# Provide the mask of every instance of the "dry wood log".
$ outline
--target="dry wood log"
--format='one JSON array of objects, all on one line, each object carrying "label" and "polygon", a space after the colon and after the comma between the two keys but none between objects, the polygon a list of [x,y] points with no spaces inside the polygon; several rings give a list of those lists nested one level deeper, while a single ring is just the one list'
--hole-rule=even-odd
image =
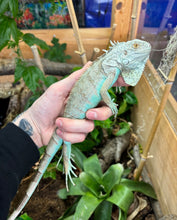
[{"label": "dry wood log", "polygon": [[[74,67],[78,67],[80,65],[76,64],[74,64],[62,63],[49,61],[48,59],[41,58],[43,59],[41,59],[45,74],[48,75],[53,75],[64,76],[70,73],[71,73],[71,71]],[[0,59],[0,76],[3,75],[12,75],[14,74],[15,66],[15,60],[13,59]],[[32,59],[26,59],[25,61],[30,65],[36,65],[35,61]]]},{"label": "dry wood log", "polygon": [[130,142],[131,135],[131,131],[130,131],[125,134],[121,136],[116,137],[109,141],[108,142],[101,151],[100,160],[101,166],[103,170],[104,171],[108,168],[113,161],[118,162],[119,162],[122,154],[129,146]]}]

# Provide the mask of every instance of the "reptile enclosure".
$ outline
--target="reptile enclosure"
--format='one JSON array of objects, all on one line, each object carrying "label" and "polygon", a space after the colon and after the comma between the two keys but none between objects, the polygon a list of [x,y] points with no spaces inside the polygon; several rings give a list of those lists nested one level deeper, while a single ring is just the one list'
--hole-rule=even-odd
[{"label": "reptile enclosure", "polygon": [[[146,165],[150,178],[156,191],[163,214],[177,214],[177,183],[176,185],[177,176],[177,103],[172,94],[170,94],[163,113],[150,149],[150,153],[151,157],[147,160]],[[106,48],[112,33],[112,28],[113,24],[117,24],[112,40],[125,41],[137,35],[137,39],[143,36],[145,40],[150,41],[154,47],[154,43],[155,35],[147,33],[142,34],[144,23],[146,7],[148,0],[141,1],[131,0],[114,0],[112,7],[112,13],[111,28],[81,28],[79,29],[81,37],[88,60],[91,58],[93,52],[93,48],[97,47],[101,50]],[[137,86],[133,89],[138,99],[138,105],[133,108],[132,115],[132,120],[134,125],[134,129],[138,136],[138,142],[144,147],[149,136],[159,103],[161,97],[163,92],[164,86],[159,86],[157,89],[157,85],[162,85],[163,83],[156,71],[150,60],[147,63],[143,76]],[[80,64],[81,62],[79,55],[73,52],[78,50],[72,29],[52,29],[46,30],[24,30],[23,33],[32,33],[37,37],[44,40],[49,45],[54,34],[62,42],[67,43],[67,49],[66,54],[70,54],[72,58],[69,62],[71,63]],[[24,58],[32,58],[33,55],[29,47],[21,42],[21,47]],[[0,59],[13,58],[14,54],[5,48],[0,54]],[[12,76],[0,76],[0,82],[14,81]],[[135,9],[136,16],[133,15]]]}]

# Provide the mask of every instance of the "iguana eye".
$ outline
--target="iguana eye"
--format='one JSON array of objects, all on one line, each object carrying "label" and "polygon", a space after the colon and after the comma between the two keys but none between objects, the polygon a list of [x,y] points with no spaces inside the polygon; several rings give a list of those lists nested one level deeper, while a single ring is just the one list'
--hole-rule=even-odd
[{"label": "iguana eye", "polygon": [[135,43],[134,42],[133,46],[136,50],[139,46],[139,44]]}]

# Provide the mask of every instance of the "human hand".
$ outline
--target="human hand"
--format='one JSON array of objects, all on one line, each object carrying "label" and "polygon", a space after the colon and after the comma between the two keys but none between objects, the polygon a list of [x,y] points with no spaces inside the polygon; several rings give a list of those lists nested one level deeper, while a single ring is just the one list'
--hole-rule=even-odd
[{"label": "human hand", "polygon": [[109,107],[103,106],[96,108],[88,110],[86,114],[86,119],[70,119],[61,117],[63,113],[66,102],[71,89],[79,78],[91,64],[89,61],[82,69],[75,72],[65,79],[51,85],[45,92],[27,111],[23,113],[13,121],[16,125],[20,127],[28,133],[39,148],[44,145],[47,145],[52,135],[57,126],[58,128],[55,132],[63,139],[72,143],[81,142],[85,139],[86,135],[94,129],[94,124],[93,120],[104,120],[108,118],[113,114]]}]

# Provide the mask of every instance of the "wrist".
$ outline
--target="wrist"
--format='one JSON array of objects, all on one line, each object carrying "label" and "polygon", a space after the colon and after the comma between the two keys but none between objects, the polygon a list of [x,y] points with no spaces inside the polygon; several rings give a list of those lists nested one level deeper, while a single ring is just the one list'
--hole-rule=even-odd
[{"label": "wrist", "polygon": [[28,111],[23,112],[15,118],[12,122],[13,123],[20,128],[29,135],[36,145],[39,147],[43,146],[41,137],[40,133],[40,129],[38,128],[36,124],[33,120],[30,113],[30,109],[26,110]]}]

